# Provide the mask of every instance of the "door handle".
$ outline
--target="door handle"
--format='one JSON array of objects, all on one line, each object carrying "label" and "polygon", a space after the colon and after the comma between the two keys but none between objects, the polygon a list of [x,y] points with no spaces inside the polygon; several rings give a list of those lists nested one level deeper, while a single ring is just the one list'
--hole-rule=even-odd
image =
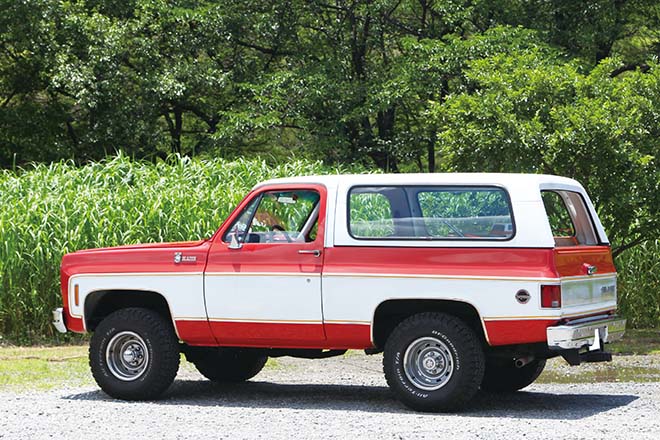
[{"label": "door handle", "polygon": [[320,257],[321,255],[321,250],[298,250],[298,253],[301,254],[310,254],[315,256],[316,257]]}]

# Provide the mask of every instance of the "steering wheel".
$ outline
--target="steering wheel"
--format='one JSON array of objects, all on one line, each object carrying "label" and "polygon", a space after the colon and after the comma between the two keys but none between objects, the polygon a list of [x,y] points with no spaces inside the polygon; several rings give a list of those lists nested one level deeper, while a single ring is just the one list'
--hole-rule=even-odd
[{"label": "steering wheel", "polygon": [[288,243],[292,243],[293,241],[287,232],[281,225],[277,224],[273,224],[270,229],[273,232],[277,232],[282,234],[285,238]]}]

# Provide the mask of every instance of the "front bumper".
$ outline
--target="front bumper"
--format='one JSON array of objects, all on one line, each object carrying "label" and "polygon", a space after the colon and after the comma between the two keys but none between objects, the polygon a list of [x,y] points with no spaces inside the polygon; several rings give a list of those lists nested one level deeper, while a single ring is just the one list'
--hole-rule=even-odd
[{"label": "front bumper", "polygon": [[615,316],[605,315],[575,320],[563,325],[548,327],[547,332],[548,347],[551,349],[581,349],[588,346],[590,350],[598,350],[602,348],[602,344],[622,339],[625,332],[626,319]]},{"label": "front bumper", "polygon": [[58,308],[52,311],[53,315],[53,321],[52,323],[57,330],[61,333],[66,333],[67,329],[65,324],[64,317],[63,308]]}]

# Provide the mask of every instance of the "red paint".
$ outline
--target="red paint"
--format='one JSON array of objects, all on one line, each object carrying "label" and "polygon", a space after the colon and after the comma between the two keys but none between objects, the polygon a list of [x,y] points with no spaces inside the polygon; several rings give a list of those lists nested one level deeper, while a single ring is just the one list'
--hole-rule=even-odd
[{"label": "red paint", "polygon": [[217,342],[213,336],[208,320],[197,320],[193,321],[185,320],[177,320],[175,324],[177,332],[181,340],[185,341],[188,345],[205,346],[212,346],[217,345]]},{"label": "red paint", "polygon": [[208,259],[206,271],[212,273],[239,273],[243,272],[252,273],[297,273],[320,274],[323,266],[323,257],[318,258],[308,254],[300,254],[299,250],[309,250],[322,249],[322,244],[317,241],[309,243],[289,243],[285,244],[271,243],[244,243],[240,250],[228,249],[229,243],[218,242],[213,244]]},{"label": "red paint", "polygon": [[[325,333],[323,324],[293,323],[227,322],[178,320],[175,324],[180,338],[190,345],[207,346],[219,345],[224,346],[264,347],[283,348],[350,349],[363,349],[372,347],[371,338],[371,328],[369,324],[325,324]],[[219,336],[219,340],[209,339],[209,328]]]},{"label": "red paint", "polygon": [[[202,273],[204,269],[210,244],[209,240],[200,242],[180,243],[164,243],[119,247],[115,248],[86,250],[67,254],[63,257],[61,269],[63,279],[66,275],[67,282],[70,276],[83,273],[154,273],[183,272]],[[188,262],[174,263],[174,255],[178,251],[184,255],[197,258],[195,262]]]},{"label": "red paint", "polygon": [[368,247],[368,241],[364,247],[333,247],[325,250],[324,273],[406,274],[415,275],[432,275],[490,277],[515,277],[554,278],[558,276],[554,269],[554,254],[552,249],[508,248],[470,248]]},{"label": "red paint", "polygon": [[325,323],[325,332],[327,336],[327,344],[333,348],[362,349],[369,348],[373,346],[371,339],[371,326],[368,324],[345,324]]},{"label": "red paint", "polygon": [[558,323],[557,319],[549,320],[509,320],[485,321],[485,325],[491,347],[504,345],[543,342],[547,342],[546,328]]},{"label": "red paint", "polygon": [[65,324],[68,330],[77,333],[85,333],[85,329],[82,317],[80,318],[71,316],[67,308],[65,311],[65,316],[64,318]]},{"label": "red paint", "polygon": [[74,317],[70,313],[69,302],[69,298],[68,283],[70,276],[65,272],[61,270],[60,276],[62,291],[63,298],[64,324],[68,330],[77,333],[85,333],[85,327],[82,318]]},{"label": "red paint", "polygon": [[554,257],[556,270],[559,275],[563,277],[574,276],[583,276],[587,275],[587,266],[596,266],[597,270],[596,275],[616,272],[611,253],[610,246],[570,246],[568,247],[559,247],[554,250]]},{"label": "red paint", "polygon": [[325,345],[325,337],[322,324],[304,323],[278,323],[256,322],[244,322],[210,321],[210,326],[220,346],[268,347],[287,348],[319,348]]}]

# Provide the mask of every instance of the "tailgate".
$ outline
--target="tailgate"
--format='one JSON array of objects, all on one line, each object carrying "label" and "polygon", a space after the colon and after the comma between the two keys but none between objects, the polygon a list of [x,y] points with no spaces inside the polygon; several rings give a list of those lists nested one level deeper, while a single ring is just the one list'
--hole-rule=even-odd
[{"label": "tailgate", "polygon": [[555,265],[561,280],[562,306],[568,316],[572,315],[616,309],[616,273],[609,246],[574,246],[576,247],[555,248]]}]

